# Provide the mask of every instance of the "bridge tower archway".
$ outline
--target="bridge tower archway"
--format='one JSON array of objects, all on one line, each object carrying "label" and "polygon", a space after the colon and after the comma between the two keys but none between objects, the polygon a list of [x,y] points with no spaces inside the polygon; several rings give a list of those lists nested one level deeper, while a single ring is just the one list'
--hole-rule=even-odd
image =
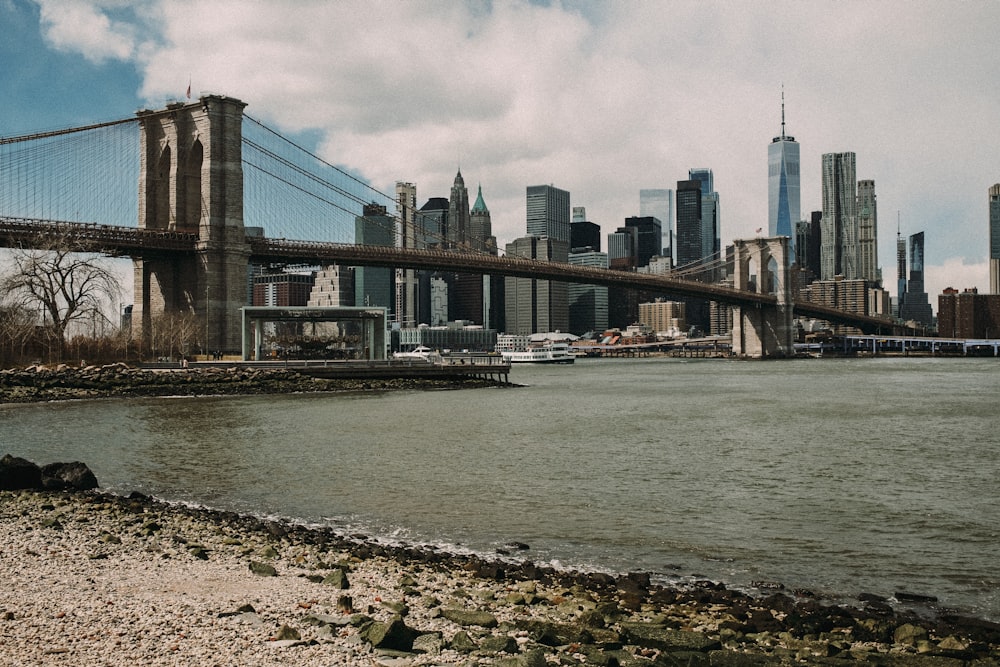
[{"label": "bridge tower archway", "polygon": [[250,249],[246,239],[243,215],[242,124],[244,103],[231,97],[203,96],[196,103],[170,103],[164,110],[139,111],[140,139],[139,227],[198,235],[195,254],[147,255],[134,258],[133,334],[148,342],[152,339],[156,322],[164,317],[193,317],[204,330],[197,337],[207,351],[236,352],[241,346],[241,309],[248,301],[248,272]]},{"label": "bridge tower archway", "polygon": [[[774,306],[733,306],[732,350],[735,356],[761,358],[794,357],[793,324],[793,308],[788,237],[776,237],[734,241],[734,287],[739,290],[773,293],[778,303]],[[751,266],[758,271],[755,280],[751,280]]]}]

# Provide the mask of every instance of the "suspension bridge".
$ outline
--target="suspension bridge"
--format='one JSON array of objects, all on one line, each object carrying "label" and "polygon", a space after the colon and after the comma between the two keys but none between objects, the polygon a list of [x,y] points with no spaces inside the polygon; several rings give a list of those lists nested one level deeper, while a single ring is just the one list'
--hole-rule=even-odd
[{"label": "suspension bridge", "polygon": [[[450,271],[624,287],[678,297],[704,298],[734,306],[734,350],[753,356],[783,356],[791,353],[791,313],[857,327],[868,333],[892,332],[891,322],[814,304],[792,302],[787,268],[766,276],[773,266],[787,266],[787,239],[738,240],[734,287],[693,281],[678,274],[654,275],[495,255],[465,247],[451,248],[438,229],[405,230],[413,216],[395,196],[382,193],[345,168],[328,163],[247,114],[241,101],[223,96],[205,96],[194,102],[169,104],[162,110],[141,110],[132,118],[0,139],[0,247],[29,247],[55,235],[84,250],[132,259],[135,272],[133,330],[140,337],[156,314],[189,311],[210,322],[210,348],[230,351],[240,347],[240,307],[246,305],[249,265],[320,266],[333,264]],[[355,222],[372,204],[394,214],[376,218],[397,241],[396,246],[354,244]],[[777,284],[776,292],[759,292],[754,285]],[[751,262],[760,273],[755,284],[748,277]]]}]

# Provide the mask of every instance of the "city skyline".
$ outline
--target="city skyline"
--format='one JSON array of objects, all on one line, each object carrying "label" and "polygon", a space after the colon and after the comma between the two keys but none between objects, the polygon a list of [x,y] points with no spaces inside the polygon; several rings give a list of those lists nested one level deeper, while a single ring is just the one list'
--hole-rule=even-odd
[{"label": "city skyline", "polygon": [[[0,79],[15,103],[0,111],[0,135],[114,119],[201,91],[232,95],[248,102],[248,113],[286,131],[334,163],[346,165],[389,194],[397,181],[415,182],[421,197],[447,196],[458,162],[470,183],[482,184],[500,247],[524,233],[524,187],[554,181],[608,234],[639,213],[636,189],[672,188],[692,167],[711,165],[726,210],[719,229],[723,246],[768,226],[767,144],[775,134],[777,100],[783,87],[793,133],[801,146],[801,218],[821,208],[821,154],[850,151],[858,155],[858,176],[875,180],[883,217],[899,210],[905,234],[926,231],[926,291],[935,296],[944,286],[989,288],[988,188],[1000,179],[1000,137],[981,129],[995,125],[1000,104],[991,27],[1000,16],[1000,6],[982,1],[946,7],[930,2],[868,4],[808,5],[785,3],[752,6],[580,3],[568,6],[519,2],[492,5],[395,3],[373,7],[360,3],[293,5],[276,0],[247,13],[238,3],[183,4],[168,0],[57,3],[10,0],[0,3],[0,18],[10,37],[0,48],[6,65]],[[892,264],[895,229],[882,224],[877,244],[883,275]],[[955,188],[940,189],[940,164],[947,164]],[[374,24],[385,38],[373,41],[360,27]],[[664,16],[670,16],[670,40],[661,40]]]}]

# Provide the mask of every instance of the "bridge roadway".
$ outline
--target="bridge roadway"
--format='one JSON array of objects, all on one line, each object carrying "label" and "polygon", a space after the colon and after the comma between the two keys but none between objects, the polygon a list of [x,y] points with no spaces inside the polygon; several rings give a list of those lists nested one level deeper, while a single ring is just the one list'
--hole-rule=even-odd
[{"label": "bridge roadway", "polygon": [[[311,265],[338,264],[453,271],[540,279],[585,284],[623,287],[678,297],[694,297],[747,307],[774,307],[777,299],[772,295],[745,291],[657,274],[646,274],[478,253],[304,241],[247,236],[252,262],[291,265]],[[199,240],[196,234],[87,223],[64,222],[0,216],[0,247],[17,247],[35,244],[46,235],[76,243],[83,249],[113,256],[144,257],[197,251]],[[899,329],[889,321],[806,302],[794,303],[794,312],[801,317],[811,317],[856,327],[867,333],[886,333]]]}]

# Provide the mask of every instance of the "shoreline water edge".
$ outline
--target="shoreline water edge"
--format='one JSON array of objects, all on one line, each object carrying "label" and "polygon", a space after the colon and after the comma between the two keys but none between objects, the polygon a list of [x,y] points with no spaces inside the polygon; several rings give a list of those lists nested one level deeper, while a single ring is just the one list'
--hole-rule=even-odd
[{"label": "shoreline water edge", "polygon": [[[529,545],[511,544],[504,558],[452,553],[429,546],[385,545],[366,535],[162,501],[142,494],[117,495],[74,482],[90,471],[78,463],[44,466],[42,475],[73,475],[73,482],[48,479],[30,488],[0,482],[0,653],[10,665],[93,664],[415,665],[752,665],[805,664],[1000,665],[1000,624],[928,605],[929,599],[862,595],[855,605],[836,603],[799,590],[738,591],[708,580],[685,585],[658,585],[643,571],[618,575],[562,570],[518,558],[531,555]],[[269,393],[304,382],[278,371],[196,371],[228,386],[205,392],[206,383],[177,374],[105,368],[124,377],[117,387],[88,387],[68,378],[87,377],[86,369],[46,371],[30,392],[10,388],[40,375],[34,370],[0,373],[0,402],[189,394],[175,385],[184,383],[196,393]],[[427,387],[409,382],[365,383],[335,389],[353,391]],[[7,451],[17,443],[0,443]]]}]

